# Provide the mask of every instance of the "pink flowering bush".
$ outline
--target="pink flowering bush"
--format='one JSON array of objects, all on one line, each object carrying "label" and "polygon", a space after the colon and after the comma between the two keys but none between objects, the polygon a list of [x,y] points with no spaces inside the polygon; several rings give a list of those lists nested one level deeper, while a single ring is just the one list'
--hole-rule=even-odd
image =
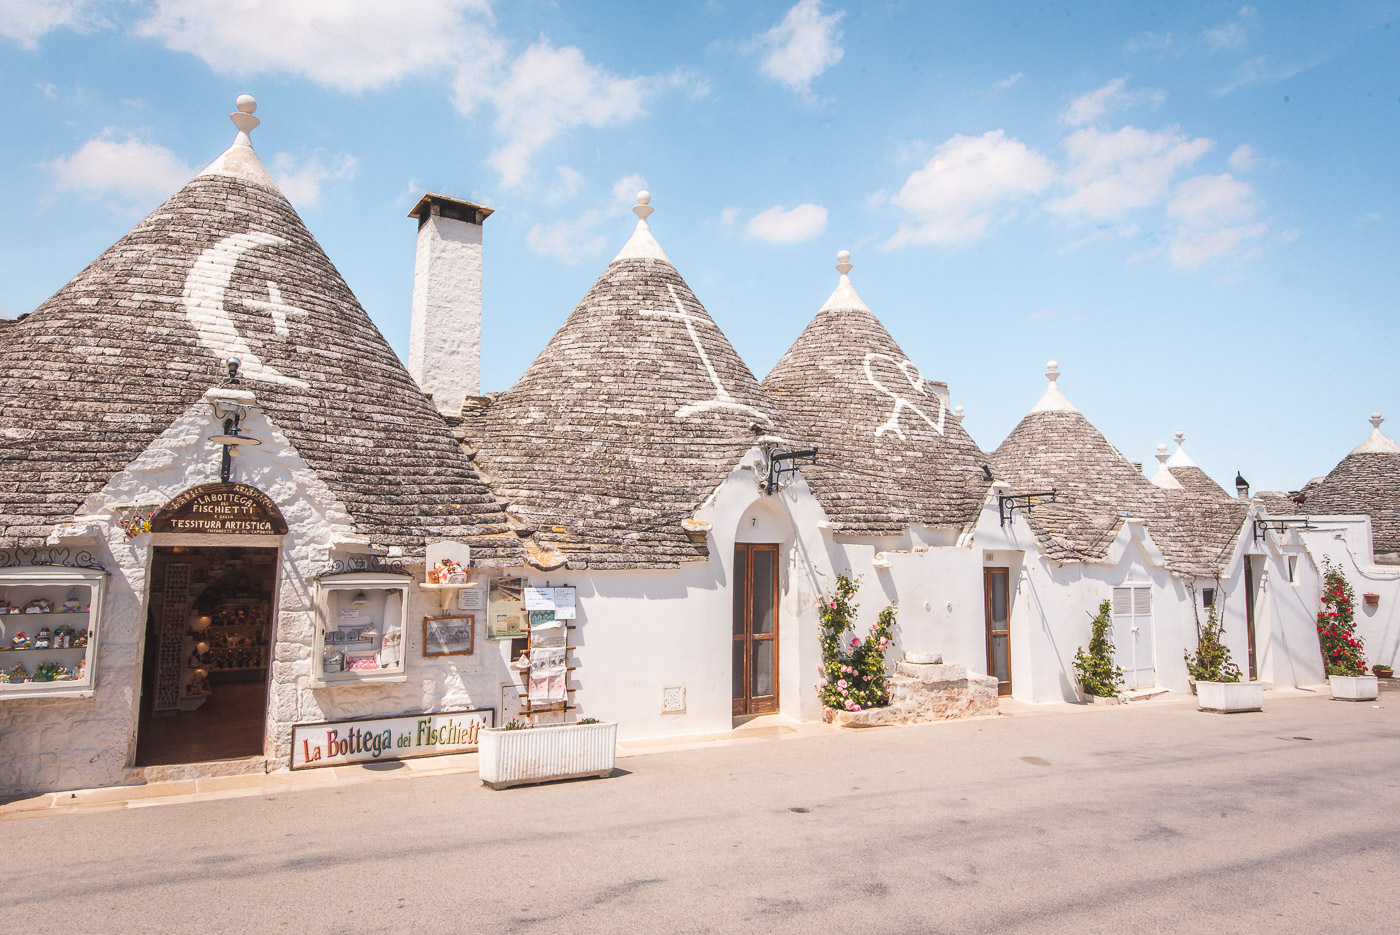
[{"label": "pink flowering bush", "polygon": [[1365,675],[1367,670],[1362,641],[1355,633],[1354,610],[1354,591],[1339,567],[1324,559],[1324,572],[1322,608],[1317,615],[1316,622],[1320,646],[1327,675],[1352,676]]},{"label": "pink flowering bush", "polygon": [[896,608],[889,606],[882,611],[864,639],[854,636],[847,640],[846,633],[851,629],[858,606],[851,602],[858,589],[858,582],[847,575],[838,575],[834,594],[823,600],[820,616],[820,640],[823,660],[816,685],[824,707],[828,710],[856,711],[889,704],[889,679],[885,669],[885,654],[890,643],[889,633],[896,621]]}]

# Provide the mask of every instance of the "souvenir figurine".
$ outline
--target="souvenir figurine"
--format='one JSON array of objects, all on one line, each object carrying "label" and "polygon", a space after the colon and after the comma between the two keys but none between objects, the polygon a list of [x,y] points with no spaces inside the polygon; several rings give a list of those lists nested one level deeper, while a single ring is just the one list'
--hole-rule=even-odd
[{"label": "souvenir figurine", "polygon": [[83,647],[87,646],[88,640],[88,631],[86,629],[77,631],[76,635],[72,643],[73,647]]},{"label": "souvenir figurine", "polygon": [[53,644],[54,648],[66,648],[71,647],[75,631],[71,625],[64,623],[54,627],[53,638]]},{"label": "souvenir figurine", "polygon": [[12,648],[17,650],[27,648],[27,634],[23,631],[19,631],[11,640]]},{"label": "souvenir figurine", "polygon": [[28,614],[53,613],[53,605],[45,599],[41,598],[37,598],[27,603],[24,609],[24,613]]},{"label": "souvenir figurine", "polygon": [[81,659],[74,670],[73,678],[76,680],[82,680],[86,675],[86,659]]},{"label": "souvenir figurine", "polygon": [[73,588],[68,591],[66,596],[60,607],[60,613],[82,613],[83,611],[81,602],[79,598],[77,589]]},{"label": "souvenir figurine", "polygon": [[39,649],[47,649],[51,648],[52,638],[49,628],[45,627],[40,629],[35,638],[34,648]]},{"label": "souvenir figurine", "polygon": [[17,613],[18,609],[2,598],[0,598],[0,615],[5,615]]},{"label": "souvenir figurine", "polygon": [[23,683],[29,681],[29,675],[23,663],[15,665],[10,672],[10,679],[11,683]]}]

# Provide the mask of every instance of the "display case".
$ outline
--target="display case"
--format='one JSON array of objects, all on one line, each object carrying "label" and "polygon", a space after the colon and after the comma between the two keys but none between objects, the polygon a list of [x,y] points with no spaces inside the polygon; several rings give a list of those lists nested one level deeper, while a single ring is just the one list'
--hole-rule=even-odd
[{"label": "display case", "polygon": [[37,566],[0,569],[0,699],[35,697],[90,697],[93,691],[99,634],[99,619],[106,572],[60,566]]},{"label": "display case", "polygon": [[318,580],[316,642],[313,658],[313,685],[318,687],[376,681],[405,681],[406,617],[411,576],[377,572],[359,572],[324,577]]}]

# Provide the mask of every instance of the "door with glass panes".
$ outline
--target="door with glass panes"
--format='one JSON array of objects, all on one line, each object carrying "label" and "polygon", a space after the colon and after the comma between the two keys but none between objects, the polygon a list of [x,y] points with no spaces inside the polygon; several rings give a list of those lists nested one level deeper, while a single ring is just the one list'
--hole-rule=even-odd
[{"label": "door with glass panes", "polygon": [[778,711],[778,545],[740,543],[735,546],[735,570],[733,582],[732,661],[733,715],[745,715],[769,713]]}]

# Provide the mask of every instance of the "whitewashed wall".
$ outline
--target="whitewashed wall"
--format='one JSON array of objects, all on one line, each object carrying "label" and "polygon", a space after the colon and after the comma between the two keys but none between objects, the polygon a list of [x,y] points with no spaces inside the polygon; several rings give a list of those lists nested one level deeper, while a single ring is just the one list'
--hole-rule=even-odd
[{"label": "whitewashed wall", "polygon": [[[1394,667],[1400,660],[1400,566],[1375,564],[1373,560],[1371,522],[1367,516],[1314,516],[1309,519],[1319,529],[1297,533],[1316,569],[1308,585],[1300,589],[1299,596],[1307,605],[1310,621],[1321,607],[1321,577],[1323,560],[1328,559],[1340,566],[1354,589],[1356,596],[1355,616],[1357,633],[1362,639],[1368,664],[1388,664]],[[1369,592],[1380,596],[1376,607],[1368,607],[1362,595]]]}]

